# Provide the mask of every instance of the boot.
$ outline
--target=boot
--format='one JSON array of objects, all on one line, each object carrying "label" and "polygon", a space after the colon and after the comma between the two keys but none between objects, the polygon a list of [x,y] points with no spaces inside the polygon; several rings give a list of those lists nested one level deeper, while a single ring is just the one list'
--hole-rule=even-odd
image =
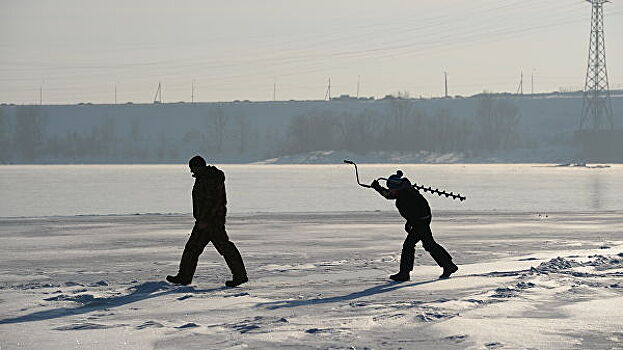
[{"label": "boot", "polygon": [[184,276],[176,275],[174,276],[168,275],[166,278],[167,281],[174,284],[184,285],[188,285],[193,281],[182,277]]},{"label": "boot", "polygon": [[444,266],[443,271],[444,272],[440,275],[439,279],[446,279],[450,277],[450,275],[458,271],[458,265],[457,267],[454,263],[450,262],[448,265]]},{"label": "boot", "polygon": [[177,275],[173,276],[170,275],[166,277],[166,280],[171,283],[183,285],[187,285],[191,284],[197,265],[198,259],[198,255],[196,251],[191,248],[185,248],[180,263],[179,271]]},{"label": "boot", "polygon": [[248,282],[248,277],[245,275],[241,275],[243,276],[234,276],[232,280],[229,280],[225,282],[225,285],[228,287],[235,287],[247,282]]},{"label": "boot", "polygon": [[389,278],[395,281],[400,282],[409,281],[410,279],[410,274],[407,272],[402,272],[402,271],[398,273],[393,275],[390,275]]},{"label": "boot", "polygon": [[226,286],[230,287],[234,287],[244,283],[248,281],[247,273],[241,255],[238,250],[232,242],[230,249],[232,249],[223,256],[233,276],[232,280],[225,281]]}]

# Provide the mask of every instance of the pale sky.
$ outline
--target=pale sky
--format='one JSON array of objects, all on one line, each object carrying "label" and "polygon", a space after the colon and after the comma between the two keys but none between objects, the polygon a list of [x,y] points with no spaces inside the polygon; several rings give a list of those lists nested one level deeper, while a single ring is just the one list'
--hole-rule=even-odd
[{"label": "pale sky", "polygon": [[[360,96],[381,96],[407,90],[411,96],[443,96],[443,71],[448,71],[450,95],[469,95],[484,91],[516,92],[523,71],[525,93],[530,93],[533,74],[535,92],[582,88],[586,71],[591,5],[583,0],[432,0],[428,1],[308,0],[187,1],[135,0],[0,0],[0,103],[37,104],[42,86],[44,104],[80,103],[113,103],[116,85],[118,102],[144,103],[153,101],[158,82],[162,81],[164,102],[190,101],[193,79],[195,83],[195,101],[272,100],[274,83],[278,100],[324,98],[328,78],[332,81],[331,95],[347,94],[355,95],[360,77]],[[623,89],[623,0],[612,0],[605,8],[606,51],[611,88]]]}]

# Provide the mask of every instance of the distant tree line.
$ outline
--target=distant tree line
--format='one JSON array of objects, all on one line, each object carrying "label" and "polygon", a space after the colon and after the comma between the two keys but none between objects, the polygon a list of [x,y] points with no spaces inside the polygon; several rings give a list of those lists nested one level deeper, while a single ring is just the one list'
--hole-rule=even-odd
[{"label": "distant tree line", "polygon": [[0,162],[5,163],[13,159],[19,159],[27,162],[31,162],[37,159],[39,154],[45,150],[46,142],[45,133],[47,120],[45,115],[38,106],[26,106],[18,108],[14,121],[0,108]]},{"label": "distant tree line", "polygon": [[253,122],[250,116],[227,113],[222,107],[214,107],[206,112],[201,125],[189,126],[186,132],[172,136],[165,130],[146,132],[146,119],[105,117],[90,128],[79,131],[69,129],[63,133],[48,133],[48,117],[40,106],[18,106],[12,118],[0,108],[0,163],[26,162],[184,162],[190,153],[208,154],[222,161],[255,161],[280,156],[324,150],[343,150],[363,155],[377,151],[415,152],[424,151],[443,153],[457,152],[472,154],[502,151],[522,146],[522,138],[518,131],[520,116],[518,108],[506,99],[483,95],[478,102],[476,110],[465,116],[452,116],[444,108],[430,114],[419,109],[417,100],[400,97],[391,100],[384,109],[366,110],[359,112],[334,112],[329,109],[295,116],[280,128],[262,128],[262,120]]},{"label": "distant tree line", "polygon": [[17,106],[12,117],[4,109],[0,109],[0,163],[63,162],[89,163],[96,162],[184,162],[189,154],[196,153],[208,154],[225,160],[230,159],[253,160],[273,156],[281,143],[278,130],[266,129],[261,132],[249,122],[249,118],[244,115],[226,115],[222,108],[214,108],[208,111],[200,125],[188,125],[186,131],[172,136],[164,129],[154,133],[146,131],[159,128],[145,127],[149,120],[132,117],[127,119],[108,117],[101,119],[91,128],[78,130],[69,126],[65,132],[50,132],[49,121],[43,109],[38,106]]},{"label": "distant tree line", "polygon": [[293,118],[288,126],[286,143],[283,149],[286,154],[294,154],[320,150],[344,150],[359,154],[365,154],[374,151],[386,151],[409,152],[426,151],[442,153],[459,152],[471,154],[487,153],[508,150],[522,145],[522,139],[518,131],[520,116],[519,109],[513,104],[504,99],[500,99],[485,95],[480,98],[475,114],[466,116],[452,116],[445,110],[441,109],[432,114],[428,114],[418,109],[416,100],[401,98],[392,99],[386,113],[374,111],[365,111],[356,114],[348,113],[335,113],[328,111],[306,114]]}]

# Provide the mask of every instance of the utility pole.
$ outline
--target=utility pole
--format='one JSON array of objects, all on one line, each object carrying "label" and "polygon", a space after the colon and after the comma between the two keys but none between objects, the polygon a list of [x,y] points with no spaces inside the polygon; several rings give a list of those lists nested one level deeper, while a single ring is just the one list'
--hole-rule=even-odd
[{"label": "utility pole", "polygon": [[517,94],[523,95],[523,71],[521,71],[520,77],[520,81],[519,86],[517,92]]},{"label": "utility pole", "polygon": [[161,81],[159,81],[156,93],[154,97],[154,103],[162,103],[162,90]]},{"label": "utility pole", "polygon": [[531,94],[534,95],[534,70],[535,72],[534,68],[531,73]]},{"label": "utility pole", "polygon": [[592,4],[591,29],[587,69],[583,97],[582,116],[580,122],[580,130],[587,129],[593,129],[593,130],[609,128],[614,129],[613,117],[606,64],[606,58],[604,34],[603,9],[603,4],[610,1],[606,0],[585,0]]},{"label": "utility pole", "polygon": [[193,78],[191,86],[191,103],[194,103],[194,95],[195,85],[195,81]]},{"label": "utility pole", "polygon": [[42,83],[40,86],[39,93],[40,91],[39,98],[39,104],[42,105]]},{"label": "utility pole", "polygon": [[325,100],[331,101],[331,79],[329,78],[328,80],[328,84],[327,89],[325,95]]},{"label": "utility pole", "polygon": [[360,84],[360,75],[358,75],[357,84],[356,98],[358,99],[359,98]]},{"label": "utility pole", "polygon": [[274,80],[273,87],[273,101],[276,101],[276,80]]},{"label": "utility pole", "polygon": [[444,71],[444,76],[445,92],[445,98],[448,98],[449,97],[448,92],[448,87],[447,72]]},{"label": "utility pole", "polygon": [[115,81],[114,90],[114,103],[116,106],[117,102],[117,84]]}]

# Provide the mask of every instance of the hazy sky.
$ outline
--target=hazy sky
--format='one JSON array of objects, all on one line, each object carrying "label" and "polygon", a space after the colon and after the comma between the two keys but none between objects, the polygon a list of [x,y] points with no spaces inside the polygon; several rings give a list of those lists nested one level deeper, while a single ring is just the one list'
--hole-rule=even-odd
[{"label": "hazy sky", "polygon": [[[532,73],[536,92],[583,87],[590,26],[590,4],[581,0],[434,0],[430,1],[302,0],[192,1],[0,0],[0,103],[38,103],[41,85],[44,103],[113,103],[115,86],[119,102],[152,102],[159,80],[163,85],[164,102],[190,101],[192,83],[195,79],[195,101],[272,100],[275,81],[278,99],[323,99],[328,78],[332,79],[332,95],[355,94],[360,76],[360,96],[381,96],[405,90],[413,96],[443,96],[443,72],[448,71],[450,94],[468,95],[484,91],[517,91],[521,70],[524,74],[524,92],[530,92]],[[605,6],[606,42],[611,88],[623,88],[623,0],[615,0]]]}]

